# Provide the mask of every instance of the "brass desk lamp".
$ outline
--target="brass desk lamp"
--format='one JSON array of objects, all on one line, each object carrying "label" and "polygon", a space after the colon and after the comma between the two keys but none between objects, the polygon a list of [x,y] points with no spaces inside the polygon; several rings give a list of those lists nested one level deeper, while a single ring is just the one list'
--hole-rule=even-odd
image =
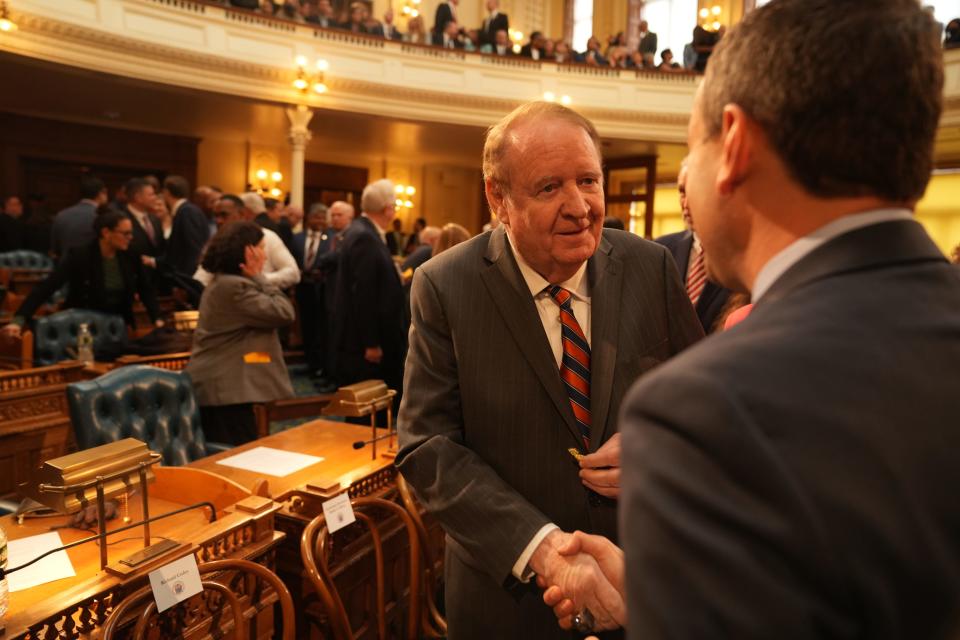
[{"label": "brass desk lamp", "polygon": [[[353,444],[354,449],[359,449],[368,444],[372,444],[372,459],[377,460],[376,445],[378,440],[389,438],[388,451],[384,454],[389,457],[396,457],[397,450],[394,440],[395,433],[393,423],[392,406],[396,391],[388,388],[383,380],[368,380],[339,388],[333,398],[322,410],[322,414],[349,417],[360,417],[369,415],[372,433],[370,441],[360,441]],[[376,431],[376,412],[385,409],[387,413],[387,434],[378,437]]]}]

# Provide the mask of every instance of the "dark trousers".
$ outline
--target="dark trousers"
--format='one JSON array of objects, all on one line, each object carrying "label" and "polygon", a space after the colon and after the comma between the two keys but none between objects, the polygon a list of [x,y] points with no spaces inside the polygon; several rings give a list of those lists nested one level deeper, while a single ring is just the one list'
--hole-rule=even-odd
[{"label": "dark trousers", "polygon": [[311,374],[326,368],[324,360],[327,347],[325,343],[328,330],[327,325],[327,315],[324,309],[324,299],[319,285],[309,281],[298,284],[296,288],[296,299],[300,314],[300,326],[306,360]]},{"label": "dark trousers", "polygon": [[258,437],[252,402],[240,404],[215,406],[200,406],[201,423],[204,434],[207,441],[235,445],[240,445],[254,440]]}]

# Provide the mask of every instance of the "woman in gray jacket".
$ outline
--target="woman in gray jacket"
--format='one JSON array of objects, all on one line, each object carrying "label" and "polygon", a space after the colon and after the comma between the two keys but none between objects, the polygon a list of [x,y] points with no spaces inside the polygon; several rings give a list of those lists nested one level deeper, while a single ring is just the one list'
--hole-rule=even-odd
[{"label": "woman in gray jacket", "polygon": [[235,222],[225,226],[212,238],[202,261],[203,268],[215,276],[204,291],[200,302],[199,321],[194,335],[192,355],[186,371],[191,377],[199,403],[203,430],[207,440],[240,445],[256,438],[256,427],[252,404],[294,396],[276,329],[294,323],[295,311],[290,299],[275,286],[266,282],[261,273],[265,258],[262,230],[252,222]]}]

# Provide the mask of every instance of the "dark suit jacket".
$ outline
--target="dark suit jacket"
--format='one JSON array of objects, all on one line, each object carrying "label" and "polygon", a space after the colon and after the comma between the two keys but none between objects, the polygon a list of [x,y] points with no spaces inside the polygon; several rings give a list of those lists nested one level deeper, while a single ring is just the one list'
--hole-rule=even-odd
[{"label": "dark suit jacket", "polygon": [[[335,375],[339,383],[348,384],[371,378],[383,378],[391,388],[401,390],[403,363],[406,345],[403,327],[403,293],[399,275],[387,248],[372,223],[367,217],[357,216],[346,231],[338,251],[333,307],[333,343],[337,348],[335,363]],[[364,360],[365,349],[379,346],[385,355],[379,367]]]},{"label": "dark suit jacket", "polygon": [[0,252],[4,252],[25,249],[25,234],[24,225],[22,219],[12,217],[4,213],[0,212]]},{"label": "dark suit jacket", "polygon": [[652,32],[647,32],[646,36],[639,41],[638,50],[641,54],[656,54],[658,49],[658,41],[657,34]]},{"label": "dark suit jacket", "polygon": [[96,206],[93,202],[83,200],[73,205],[56,213],[51,231],[51,251],[56,255],[63,258],[71,248],[86,245],[96,239],[96,234],[93,227],[96,216]]},{"label": "dark suit jacket", "polygon": [[[532,54],[533,48],[531,44],[527,43],[521,47],[520,55],[525,57],[532,58]],[[545,56],[542,50],[540,50],[539,59],[542,60],[546,57]]]},{"label": "dark suit jacket", "polygon": [[451,8],[448,3],[444,1],[438,5],[435,14],[435,18],[433,30],[433,36],[443,35],[442,34],[447,24],[454,19]]},{"label": "dark suit jacket", "polygon": [[139,256],[128,251],[117,254],[124,282],[125,295],[123,307],[119,309],[109,307],[104,296],[105,292],[102,259],[99,242],[95,240],[87,245],[70,250],[47,279],[35,286],[14,315],[28,320],[32,318],[37,309],[64,285],[68,285],[67,297],[64,304],[64,308],[80,308],[122,315],[129,326],[135,325],[132,307],[135,294],[139,295],[151,319],[155,321],[160,315],[155,293]]},{"label": "dark suit jacket", "polygon": [[[435,33],[431,35],[431,43],[435,46],[444,47],[443,34],[441,33]],[[454,48],[458,49],[462,49],[464,45],[460,39],[453,39]]]},{"label": "dark suit jacket", "polygon": [[[411,292],[412,323],[403,402],[398,417],[401,450],[396,463],[428,511],[439,520],[447,534],[446,609],[451,638],[484,639],[568,638],[532,584],[521,587],[512,576],[512,567],[538,530],[551,521],[566,531],[579,529],[616,538],[616,502],[591,494],[580,482],[577,464],[567,449],[583,447],[556,362],[534,303],[508,242],[502,226],[433,257],[416,271]],[[622,397],[636,378],[703,336],[667,250],[622,231],[604,230],[604,237],[587,267],[592,307],[591,407],[593,428],[590,447],[595,450],[617,431],[616,417]]]},{"label": "dark suit jacket", "polygon": [[480,44],[487,44],[494,45],[496,33],[500,30],[509,31],[509,19],[507,14],[499,12],[496,17],[491,20],[488,15],[484,20],[479,31]]},{"label": "dark suit jacket", "polygon": [[179,208],[174,218],[170,236],[166,243],[165,256],[157,263],[167,265],[180,274],[191,276],[196,272],[204,248],[208,240],[209,234],[209,225],[206,217],[197,205],[186,201]]},{"label": "dark suit jacket", "polygon": [[947,638],[960,606],[960,524],[954,487],[960,486],[958,414],[960,407],[960,278],[916,221],[896,221],[853,231],[826,243],[788,270],[756,304],[748,319],[679,356],[631,389],[623,416],[623,462],[622,539],[626,552],[630,638],[782,638],[797,639],[868,638]]},{"label": "dark suit jacket", "polygon": [[165,241],[161,224],[152,216],[148,215],[147,218],[154,229],[154,240],[152,243],[137,218],[129,209],[125,208],[122,212],[132,221],[133,231],[133,237],[129,246],[128,252],[136,256],[147,255],[155,258],[163,255],[165,248]]},{"label": "dark suit jacket", "polygon": [[[705,333],[710,333],[729,298],[730,291],[708,280],[695,308]],[[656,239],[657,242],[667,247],[675,259],[683,282],[686,282],[690,253],[694,243],[693,233],[689,231],[679,232],[680,233],[669,234]]]},{"label": "dark suit jacket", "polygon": [[[376,36],[385,37],[386,27],[383,23],[378,23],[377,25],[370,29],[368,33]],[[403,35],[394,24],[391,31],[390,39],[395,40],[402,40]]]}]

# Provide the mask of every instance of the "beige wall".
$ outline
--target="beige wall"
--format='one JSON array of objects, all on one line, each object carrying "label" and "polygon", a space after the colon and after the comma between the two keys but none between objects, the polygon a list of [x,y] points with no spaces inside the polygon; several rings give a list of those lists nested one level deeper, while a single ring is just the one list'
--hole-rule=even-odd
[{"label": "beige wall", "polygon": [[198,160],[197,179],[198,185],[217,185],[227,193],[240,193],[245,186],[246,144],[242,142],[235,142],[203,139],[198,146]]},{"label": "beige wall", "polygon": [[595,0],[594,4],[593,27],[593,32],[605,46],[607,37],[611,36],[621,31],[625,32],[627,25],[628,4],[627,0]]}]

